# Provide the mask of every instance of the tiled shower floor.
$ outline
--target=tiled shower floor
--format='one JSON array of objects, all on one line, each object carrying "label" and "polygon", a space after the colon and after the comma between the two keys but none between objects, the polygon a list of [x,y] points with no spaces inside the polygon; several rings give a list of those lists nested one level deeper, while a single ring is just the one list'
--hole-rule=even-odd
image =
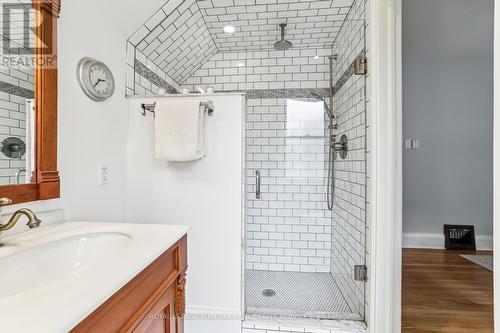
[{"label": "tiled shower floor", "polygon": [[[344,299],[331,274],[325,273],[278,272],[274,271],[247,270],[245,278],[246,313],[250,315],[273,316],[279,316],[299,318],[331,319],[360,320],[359,315],[352,312]],[[265,289],[271,289],[276,292],[275,296],[267,297],[262,294]]]}]

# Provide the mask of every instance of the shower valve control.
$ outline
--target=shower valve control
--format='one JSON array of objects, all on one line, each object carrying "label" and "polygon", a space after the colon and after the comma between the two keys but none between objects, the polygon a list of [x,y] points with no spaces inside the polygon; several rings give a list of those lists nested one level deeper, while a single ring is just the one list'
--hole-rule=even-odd
[{"label": "shower valve control", "polygon": [[347,158],[348,148],[348,140],[346,135],[344,133],[344,136],[343,134],[338,142],[333,141],[332,144],[333,149],[337,152],[338,152],[340,156],[342,159],[346,159]]}]

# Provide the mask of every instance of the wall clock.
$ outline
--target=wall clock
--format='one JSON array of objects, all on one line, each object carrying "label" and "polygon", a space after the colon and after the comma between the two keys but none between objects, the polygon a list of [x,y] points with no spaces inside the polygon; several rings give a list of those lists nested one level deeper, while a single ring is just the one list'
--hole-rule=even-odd
[{"label": "wall clock", "polygon": [[88,97],[95,101],[104,101],[113,95],[115,88],[115,83],[113,75],[111,71],[104,63],[89,57],[85,57],[80,60],[77,67],[77,79],[82,89]]}]

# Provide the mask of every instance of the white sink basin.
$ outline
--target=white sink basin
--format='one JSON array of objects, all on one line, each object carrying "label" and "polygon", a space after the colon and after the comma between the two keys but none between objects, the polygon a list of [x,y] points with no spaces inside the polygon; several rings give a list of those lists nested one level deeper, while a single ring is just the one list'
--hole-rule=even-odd
[{"label": "white sink basin", "polygon": [[1,239],[5,246],[0,247],[0,332],[18,333],[31,332],[44,333],[65,332],[69,331],[186,234],[189,228],[185,226],[117,223],[65,222],[57,224],[45,226],[17,235]]},{"label": "white sink basin", "polygon": [[[47,283],[56,281],[84,271],[100,263],[116,252],[126,247],[131,242],[131,237],[125,233],[111,232],[96,232],[76,235],[59,239],[18,251],[12,254],[0,259],[0,267],[4,268],[0,278],[0,298],[43,286]],[[7,243],[0,251],[21,246],[16,243]]]}]

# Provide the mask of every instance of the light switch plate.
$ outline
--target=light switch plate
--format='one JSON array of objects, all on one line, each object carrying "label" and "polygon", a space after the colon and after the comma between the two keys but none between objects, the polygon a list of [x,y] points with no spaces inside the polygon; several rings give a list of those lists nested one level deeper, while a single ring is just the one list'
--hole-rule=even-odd
[{"label": "light switch plate", "polygon": [[405,140],[404,141],[404,148],[407,149],[412,149],[412,140],[408,139],[407,139]]},{"label": "light switch plate", "polygon": [[107,184],[111,183],[110,176],[110,168],[108,164],[102,164],[98,166],[98,184],[101,185]]},{"label": "light switch plate", "polygon": [[411,142],[411,148],[414,149],[419,149],[420,147],[419,140],[417,139],[412,139]]}]

